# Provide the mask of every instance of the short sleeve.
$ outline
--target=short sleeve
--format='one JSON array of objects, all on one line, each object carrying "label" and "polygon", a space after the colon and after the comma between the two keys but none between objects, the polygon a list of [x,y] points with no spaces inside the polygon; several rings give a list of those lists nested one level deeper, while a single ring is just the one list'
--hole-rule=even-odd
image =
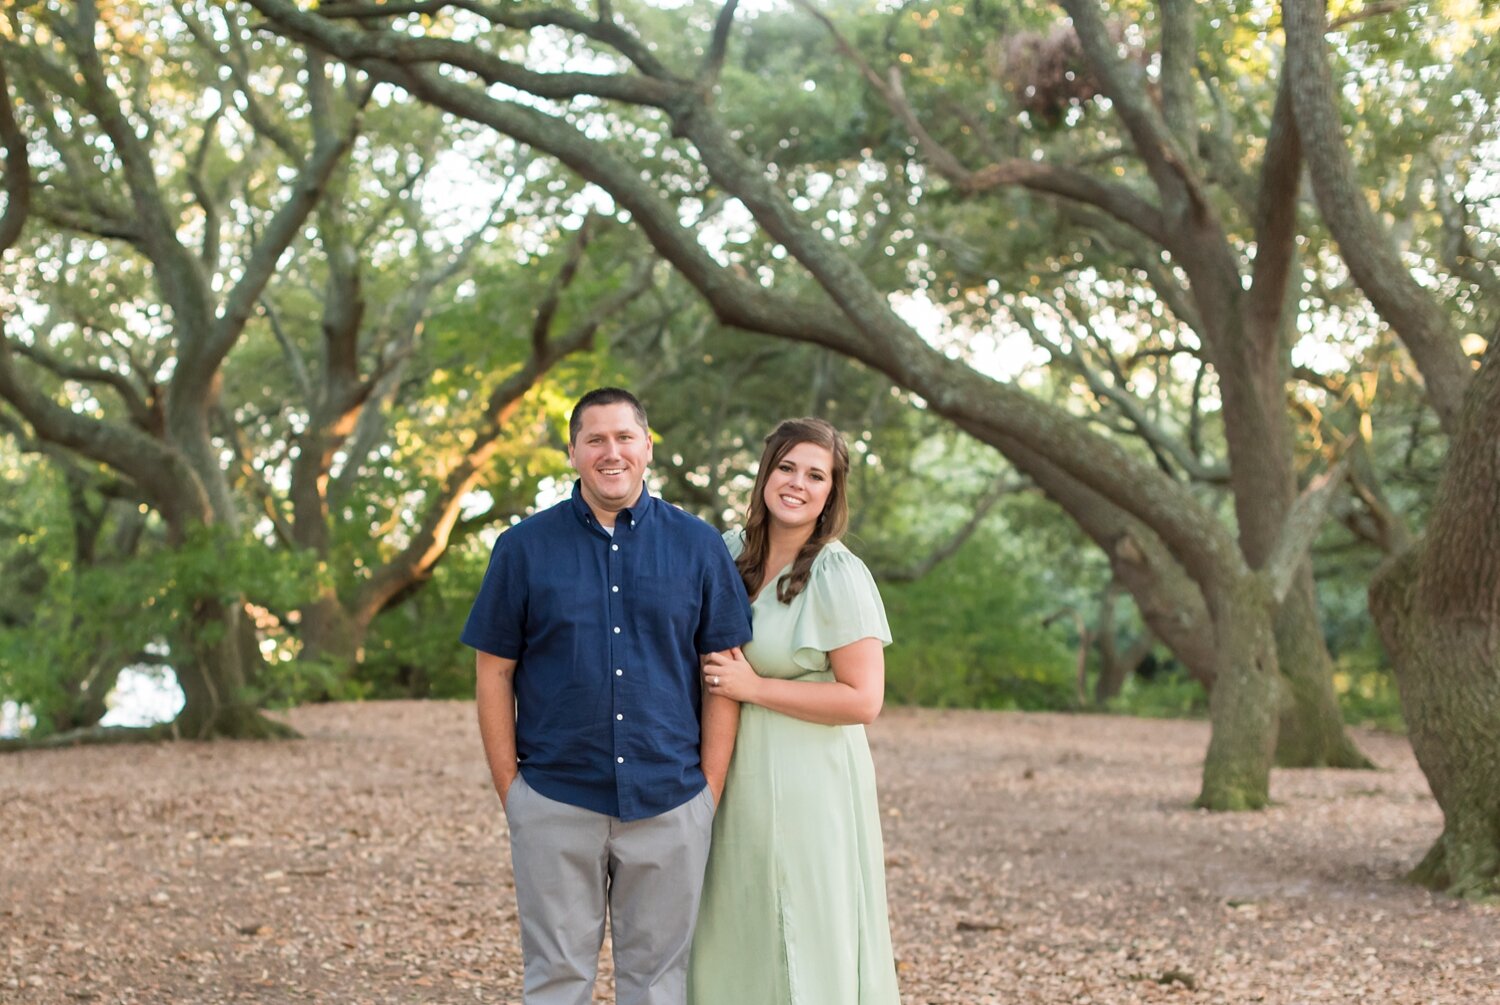
[{"label": "short sleeve", "polygon": [[524,632],[527,614],[528,590],[523,548],[516,546],[510,530],[501,534],[492,552],[491,559],[461,635],[461,641],[474,649],[507,659],[520,659],[524,647]]},{"label": "short sleeve", "polygon": [[744,548],[744,531],[739,529],[732,529],[723,533],[723,539],[732,559],[737,560]]},{"label": "short sleeve", "polygon": [[793,660],[802,668],[815,671],[827,669],[827,653],[865,638],[877,638],[886,646],[892,639],[883,604],[873,578],[863,562],[841,546],[829,546],[816,560],[807,586],[805,603],[792,632]]},{"label": "short sleeve", "polygon": [[709,538],[708,545],[711,553],[706,563],[700,621],[694,640],[697,652],[704,654],[726,650],[747,643],[751,637],[751,612],[748,597],[726,540],[722,544]]}]

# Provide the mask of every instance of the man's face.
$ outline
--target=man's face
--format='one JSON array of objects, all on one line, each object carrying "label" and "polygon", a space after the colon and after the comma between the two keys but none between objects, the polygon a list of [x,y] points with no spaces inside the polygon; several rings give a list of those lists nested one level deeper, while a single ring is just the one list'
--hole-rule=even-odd
[{"label": "man's face", "polygon": [[652,458],[652,445],[648,433],[637,421],[634,409],[627,402],[588,406],[582,414],[578,435],[569,448],[569,463],[580,475],[583,497],[595,514],[614,513],[635,503],[641,494],[646,469]]}]

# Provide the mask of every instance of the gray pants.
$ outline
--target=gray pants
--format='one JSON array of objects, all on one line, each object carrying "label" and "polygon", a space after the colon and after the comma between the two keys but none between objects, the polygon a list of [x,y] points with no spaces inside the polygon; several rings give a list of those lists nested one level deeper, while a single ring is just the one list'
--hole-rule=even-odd
[{"label": "gray pants", "polygon": [[592,999],[607,910],[613,942],[618,1005],[686,1005],[685,977],[711,836],[714,807],[709,789],[673,810],[652,818],[628,822],[549,799],[517,777],[507,794],[506,807],[523,950],[525,1005],[589,1005]]}]

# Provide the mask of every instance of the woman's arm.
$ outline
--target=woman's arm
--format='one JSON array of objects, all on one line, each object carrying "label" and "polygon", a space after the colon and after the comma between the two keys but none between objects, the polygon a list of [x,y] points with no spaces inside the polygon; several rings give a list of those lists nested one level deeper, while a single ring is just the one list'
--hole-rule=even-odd
[{"label": "woman's arm", "polygon": [[829,660],[835,678],[833,682],[785,680],[759,677],[738,648],[707,657],[703,670],[709,694],[755,704],[802,720],[825,725],[867,724],[875,720],[883,706],[884,688],[883,643],[870,636],[829,652]]}]

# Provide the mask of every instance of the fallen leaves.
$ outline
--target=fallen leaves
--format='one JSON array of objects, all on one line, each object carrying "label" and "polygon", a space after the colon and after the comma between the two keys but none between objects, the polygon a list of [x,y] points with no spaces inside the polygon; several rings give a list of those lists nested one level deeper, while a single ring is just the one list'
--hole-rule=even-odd
[{"label": "fallen leaves", "polygon": [[[905,1005],[1377,1002],[1386,1005],[1500,1002],[1500,908],[1447,901],[1400,882],[1442,823],[1404,740],[1367,734],[1359,739],[1383,772],[1278,771],[1274,806],[1261,814],[1219,815],[1190,810],[1207,729],[1201,724],[1080,716],[890,710],[869,730],[879,772],[893,936]],[[487,780],[468,703],[374,703],[309,707],[289,714],[305,741],[39,751],[0,756],[0,1003],[8,1005],[301,1003],[392,1005],[520,1002],[521,961],[504,820]],[[606,956],[597,1001],[614,1000]]]}]

